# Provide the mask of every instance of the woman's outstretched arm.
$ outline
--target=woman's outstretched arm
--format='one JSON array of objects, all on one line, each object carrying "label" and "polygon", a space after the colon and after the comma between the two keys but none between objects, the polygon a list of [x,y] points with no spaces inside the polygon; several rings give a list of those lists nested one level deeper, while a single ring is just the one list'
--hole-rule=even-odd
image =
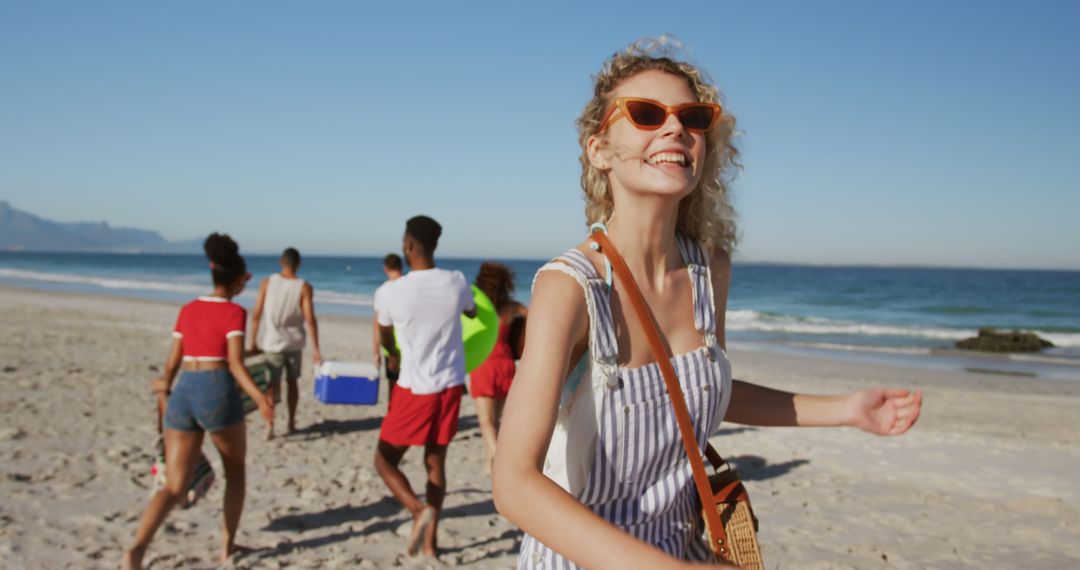
[{"label": "woman's outstretched arm", "polygon": [[550,271],[541,274],[537,281],[527,327],[526,344],[506,405],[493,470],[493,494],[497,509],[513,523],[543,543],[581,566],[591,568],[679,568],[687,565],[632,537],[598,516],[543,474],[542,467],[556,420],[560,391],[574,353],[580,354],[587,339],[588,319],[581,287],[567,275]]},{"label": "woman's outstretched arm", "polygon": [[725,420],[742,424],[764,426],[831,427],[835,426],[854,427],[879,435],[899,435],[905,433],[917,422],[921,409],[922,391],[888,388],[871,388],[840,395],[822,396],[790,393],[736,380],[733,384],[731,400]]},{"label": "woman's outstretched arm", "polygon": [[[921,411],[922,391],[888,388],[872,388],[841,395],[822,396],[799,394],[773,389],[735,379],[732,388],[732,394],[725,421],[749,425],[768,426],[841,426],[854,427],[879,435],[898,435],[906,432],[916,423]],[[711,257],[711,273],[714,298],[717,314],[717,337],[722,346],[726,346],[724,332],[726,305],[730,283],[731,269],[730,255],[719,250]]]}]

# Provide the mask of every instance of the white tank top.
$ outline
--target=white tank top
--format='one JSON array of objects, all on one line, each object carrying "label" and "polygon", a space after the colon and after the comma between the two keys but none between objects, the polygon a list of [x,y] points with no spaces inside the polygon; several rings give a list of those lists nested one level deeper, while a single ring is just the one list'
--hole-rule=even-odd
[{"label": "white tank top", "polygon": [[269,278],[263,309],[263,321],[260,325],[258,342],[261,349],[267,352],[280,352],[302,350],[305,345],[305,338],[304,320],[300,302],[302,290],[305,284],[304,280],[299,278],[287,279],[278,274],[273,274]]}]

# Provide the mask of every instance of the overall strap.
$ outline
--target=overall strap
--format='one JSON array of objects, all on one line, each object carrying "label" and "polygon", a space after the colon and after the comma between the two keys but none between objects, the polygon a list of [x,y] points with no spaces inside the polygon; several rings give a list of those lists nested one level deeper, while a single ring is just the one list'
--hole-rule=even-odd
[{"label": "overall strap", "polygon": [[719,534],[724,532],[719,514],[716,509],[711,507],[713,495],[704,464],[703,455],[696,438],[688,408],[671,360],[672,356],[667,346],[663,344],[652,313],[621,256],[603,231],[594,228],[591,236],[611,263],[614,271],[623,284],[633,310],[644,332],[661,372],[675,416],[677,426],[691,467],[692,477],[702,505],[706,506],[703,513],[710,534],[709,541],[710,551],[727,558],[726,536]]},{"label": "overall strap", "polygon": [[695,328],[711,339],[715,337],[716,321],[711,274],[707,257],[700,244],[680,234],[675,237],[687,267],[690,281],[692,286]]}]

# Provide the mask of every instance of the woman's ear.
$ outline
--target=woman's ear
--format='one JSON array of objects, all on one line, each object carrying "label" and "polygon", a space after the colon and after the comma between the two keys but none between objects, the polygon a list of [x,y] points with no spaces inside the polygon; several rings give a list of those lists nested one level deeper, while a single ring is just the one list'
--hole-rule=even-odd
[{"label": "woman's ear", "polygon": [[599,170],[604,171],[610,170],[611,166],[609,158],[609,154],[606,150],[603,139],[596,135],[592,135],[587,140],[586,152],[590,162],[593,167]]}]

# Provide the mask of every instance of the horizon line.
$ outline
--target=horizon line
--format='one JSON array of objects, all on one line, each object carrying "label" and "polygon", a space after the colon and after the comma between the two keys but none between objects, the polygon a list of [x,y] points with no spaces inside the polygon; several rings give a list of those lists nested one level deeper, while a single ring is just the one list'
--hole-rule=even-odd
[{"label": "horizon line", "polygon": [[[734,259],[732,265],[765,265],[821,268],[878,269],[906,269],[1004,271],[1080,273],[1080,268],[1045,267],[1019,267],[964,265],[947,265],[909,262],[889,264],[852,262],[811,262],[795,261]],[[112,251],[106,250],[83,250],[0,248],[0,253],[21,254],[66,254],[70,255],[93,254],[124,255],[128,256],[149,255],[203,256],[201,252]],[[537,257],[442,255],[435,259],[464,260],[474,261],[481,260],[532,262],[545,262],[551,259]],[[380,259],[387,254],[349,254],[305,253],[302,257],[327,258],[363,258]],[[281,253],[267,253],[260,250],[244,254],[255,257],[278,257]]]}]

